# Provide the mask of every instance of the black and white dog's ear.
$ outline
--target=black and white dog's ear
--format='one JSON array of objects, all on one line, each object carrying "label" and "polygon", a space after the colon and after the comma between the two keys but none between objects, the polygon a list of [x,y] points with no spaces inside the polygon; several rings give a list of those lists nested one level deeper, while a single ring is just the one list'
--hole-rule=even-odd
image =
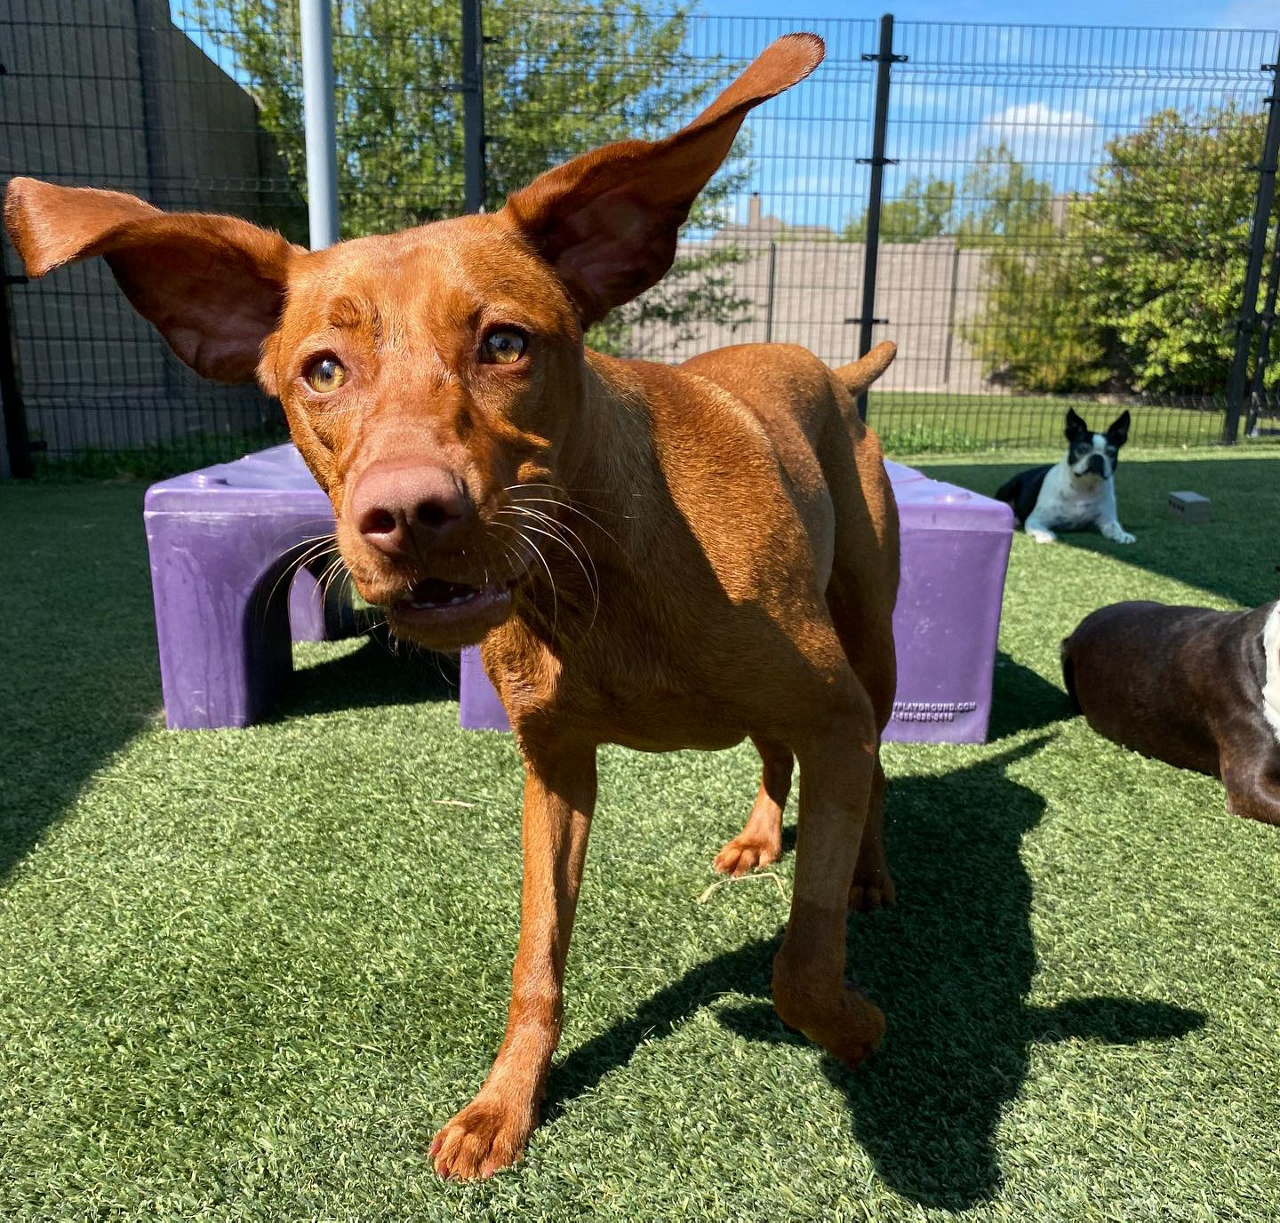
[{"label": "black and white dog's ear", "polygon": [[1084,419],[1077,414],[1073,408],[1067,410],[1064,434],[1069,442],[1073,442],[1082,437],[1091,436],[1091,431]]},{"label": "black and white dog's ear", "polygon": [[1119,418],[1111,424],[1106,433],[1107,440],[1118,448],[1126,443],[1131,420],[1130,413],[1127,409]]}]

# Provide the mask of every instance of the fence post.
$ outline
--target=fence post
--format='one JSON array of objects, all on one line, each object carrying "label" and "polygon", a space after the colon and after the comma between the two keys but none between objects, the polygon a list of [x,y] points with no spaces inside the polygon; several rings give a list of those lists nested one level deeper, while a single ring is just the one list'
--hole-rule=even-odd
[{"label": "fence post", "polygon": [[462,82],[464,130],[464,204],[466,213],[483,212],[486,192],[484,110],[484,40],[482,30],[481,0],[461,0],[462,34]]},{"label": "fence post", "polygon": [[771,342],[773,337],[774,308],[776,271],[777,243],[771,240],[769,244],[765,333],[765,343]]},{"label": "fence post", "polygon": [[4,447],[0,454],[0,461],[7,455],[7,471],[0,470],[0,476],[10,475],[17,478],[30,478],[34,472],[31,454],[32,449],[18,377],[16,359],[16,340],[11,331],[9,308],[9,285],[26,284],[26,278],[20,275],[10,276],[4,273],[4,254],[0,248],[0,410],[3,414],[4,436]]},{"label": "fence post", "polygon": [[308,193],[309,239],[312,250],[330,246],[340,240],[338,196],[334,73],[332,47],[332,27],[329,0],[300,0],[300,15],[304,116]]},{"label": "fence post", "polygon": [[[896,164],[896,160],[884,157],[890,86],[890,69],[893,62],[905,62],[907,57],[893,53],[893,14],[884,14],[880,21],[879,52],[862,54],[862,61],[877,62],[877,73],[872,156],[856,160],[871,167],[866,233],[861,312],[856,321],[860,323],[858,357],[870,352],[873,326],[889,320],[875,317],[874,311],[883,179],[883,169],[886,164]],[[860,417],[865,421],[867,414],[867,391],[856,400]]]},{"label": "fence post", "polygon": [[1263,70],[1272,70],[1274,79],[1270,96],[1265,101],[1269,108],[1261,166],[1257,167],[1260,177],[1251,229],[1250,246],[1233,361],[1228,382],[1227,411],[1221,440],[1226,444],[1234,444],[1238,441],[1239,422],[1246,390],[1248,363],[1258,325],[1257,301],[1274,192],[1278,156],[1280,152],[1280,44],[1278,44],[1276,63],[1262,65]]},{"label": "fence post", "polygon": [[1280,221],[1277,221],[1271,254],[1271,261],[1263,310],[1259,320],[1259,339],[1255,356],[1253,376],[1249,394],[1249,407],[1245,435],[1252,437],[1257,427],[1259,408],[1264,392],[1264,382],[1276,316],[1277,297],[1280,292]]}]

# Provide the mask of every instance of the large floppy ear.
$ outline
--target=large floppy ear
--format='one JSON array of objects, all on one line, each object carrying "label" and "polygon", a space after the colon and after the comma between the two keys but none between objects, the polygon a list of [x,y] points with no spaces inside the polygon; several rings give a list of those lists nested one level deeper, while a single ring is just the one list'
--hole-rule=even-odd
[{"label": "large floppy ear", "polygon": [[1091,435],[1091,430],[1083,418],[1077,414],[1073,408],[1069,408],[1066,415],[1064,434],[1068,441],[1073,443],[1079,438]]},{"label": "large floppy ear", "polygon": [[232,383],[253,379],[263,342],[277,326],[286,293],[289,265],[297,250],[280,235],[231,217],[202,214],[167,214],[131,195],[95,189],[62,187],[28,178],[11,179],[5,197],[5,219],[10,237],[30,276],[38,277],[63,264],[102,254],[132,305],[160,331],[178,357],[205,377]]},{"label": "large floppy ear", "polygon": [[1107,439],[1118,448],[1124,445],[1127,440],[1131,419],[1130,411],[1126,409],[1123,414],[1109,426],[1106,435]]},{"label": "large floppy ear", "polygon": [[529,186],[511,195],[497,217],[520,235],[553,267],[588,325],[657,282],[674,261],[678,228],[686,219],[694,200],[726,157],[747,111],[807,77],[825,54],[822,40],[813,34],[791,34],[775,41],[689,125],[659,142],[633,140],[605,146],[544,173]]}]

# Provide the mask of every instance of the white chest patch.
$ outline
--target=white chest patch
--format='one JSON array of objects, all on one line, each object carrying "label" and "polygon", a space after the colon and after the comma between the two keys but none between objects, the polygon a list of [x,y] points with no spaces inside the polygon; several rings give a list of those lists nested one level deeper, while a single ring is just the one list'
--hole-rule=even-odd
[{"label": "white chest patch", "polygon": [[1264,685],[1262,692],[1262,711],[1278,743],[1280,743],[1280,602],[1276,602],[1268,617],[1263,630],[1263,646],[1266,664]]}]

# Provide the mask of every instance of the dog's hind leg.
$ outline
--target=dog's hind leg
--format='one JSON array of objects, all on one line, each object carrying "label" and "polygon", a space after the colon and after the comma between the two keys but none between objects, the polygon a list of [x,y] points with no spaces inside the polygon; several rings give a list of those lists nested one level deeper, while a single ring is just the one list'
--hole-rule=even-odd
[{"label": "dog's hind leg", "polygon": [[886,865],[882,833],[885,780],[879,757],[880,738],[891,716],[897,675],[892,619],[899,581],[899,548],[897,516],[892,491],[880,463],[876,440],[869,435],[859,456],[832,445],[824,455],[837,523],[832,573],[825,593],[828,611],[848,662],[870,699],[876,730],[874,765],[866,822],[847,903],[852,910],[868,911],[892,905],[896,889]]},{"label": "dog's hind leg", "polygon": [[715,871],[737,877],[755,868],[772,864],[781,855],[781,836],[783,812],[791,786],[794,758],[790,749],[779,742],[752,736],[763,763],[761,784],[748,819],[741,832],[723,847],[713,863]]},{"label": "dog's hind leg", "polygon": [[892,905],[895,897],[895,886],[887,867],[883,842],[883,810],[885,779],[879,756],[880,737],[890,717],[896,684],[896,664],[891,615],[876,614],[874,606],[859,601],[850,593],[836,572],[827,591],[828,608],[850,665],[866,690],[872,705],[877,732],[875,759],[867,816],[848,900],[849,908],[858,911],[871,911]]},{"label": "dog's hind leg", "polygon": [[774,961],[772,987],[775,1006],[784,1023],[799,1030],[851,1069],[860,1063],[878,1043],[885,1027],[881,1012],[845,982],[847,901],[872,788],[879,735],[870,699],[851,669],[845,667],[836,692],[827,691],[810,733],[794,744],[800,768],[800,807],[793,899],[786,935]]},{"label": "dog's hind leg", "polygon": [[893,906],[896,894],[895,885],[887,867],[883,841],[883,807],[885,783],[884,772],[877,754],[868,814],[848,899],[848,907],[855,911],[868,912]]}]

